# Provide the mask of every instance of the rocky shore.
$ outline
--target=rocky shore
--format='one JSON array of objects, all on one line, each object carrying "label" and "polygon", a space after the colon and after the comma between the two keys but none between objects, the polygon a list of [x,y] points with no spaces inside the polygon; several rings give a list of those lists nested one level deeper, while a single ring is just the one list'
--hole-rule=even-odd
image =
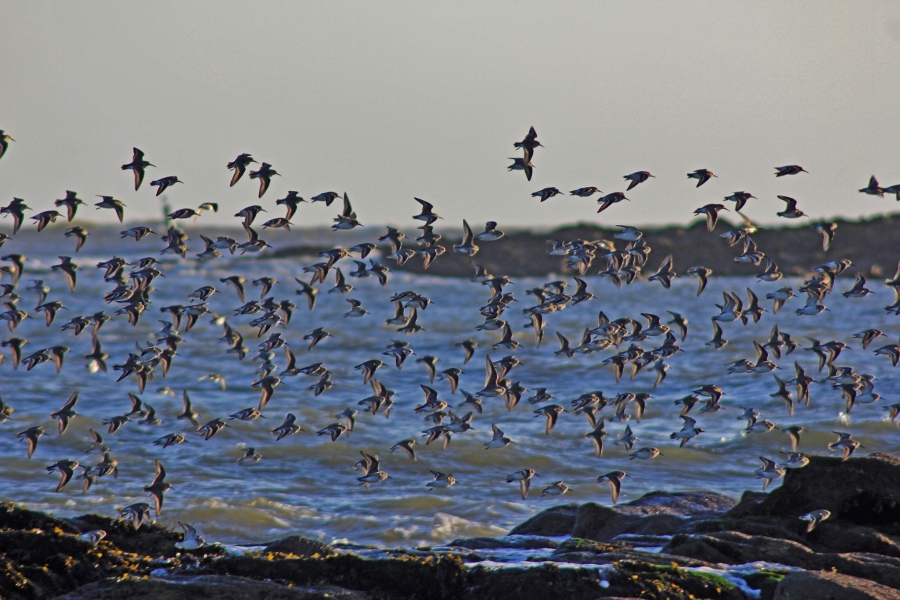
[{"label": "rocky shore", "polygon": [[[712,492],[650,493],[630,503],[611,507],[595,503],[557,505],[533,516],[503,537],[453,540],[441,547],[406,549],[336,546],[296,536],[258,547],[235,549],[211,543],[190,551],[175,548],[183,535],[151,523],[135,529],[132,522],[94,515],[65,520],[5,503],[0,506],[0,597],[10,599],[191,599],[198,596],[225,599],[465,599],[626,598],[667,599],[886,600],[898,597],[900,586],[900,460],[882,454],[842,461],[838,458],[812,456],[808,467],[788,471],[781,486],[766,494],[746,491],[740,501]],[[832,515],[809,533],[801,515],[824,508]],[[103,529],[107,536],[95,544],[83,533]]]},{"label": "rocky shore", "polygon": [[[805,275],[814,266],[833,259],[850,259],[864,274],[876,277],[893,275],[897,265],[896,244],[900,213],[856,221],[834,220],[838,226],[831,247],[827,252],[822,249],[822,236],[809,228],[811,223],[774,228],[761,228],[752,236],[761,251],[775,260],[782,272],[788,275]],[[604,240],[615,243],[617,249],[625,245],[612,237],[620,229],[599,227],[591,224],[575,224],[543,233],[509,231],[500,241],[479,243],[480,250],[474,260],[492,273],[516,277],[570,272],[564,268],[564,257],[548,255],[548,240]],[[743,247],[742,242],[732,247],[719,235],[740,225],[729,224],[727,213],[723,213],[714,232],[707,231],[705,221],[697,221],[687,227],[641,228],[653,252],[647,267],[655,269],[667,254],[672,254],[676,272],[682,273],[692,266],[702,265],[712,269],[715,275],[754,275],[763,269],[751,264],[734,262],[733,258],[741,254]],[[437,243],[447,250],[426,271],[422,267],[422,259],[416,256],[399,269],[442,276],[469,277],[474,273],[469,258],[453,252],[451,247],[461,240],[461,232],[449,232],[445,226],[437,231],[445,237]],[[329,248],[310,245],[279,245],[273,255],[277,257],[310,256]],[[589,273],[594,274],[605,267],[605,260],[596,260]],[[415,238],[408,230],[404,247],[418,247],[408,238]]]}]

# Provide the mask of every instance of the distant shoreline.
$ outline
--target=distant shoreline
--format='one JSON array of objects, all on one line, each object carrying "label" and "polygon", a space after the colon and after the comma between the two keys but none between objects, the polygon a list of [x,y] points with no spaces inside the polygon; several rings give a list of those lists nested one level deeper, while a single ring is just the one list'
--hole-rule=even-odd
[{"label": "distant shoreline", "polygon": [[[900,212],[856,221],[836,220],[837,228],[833,243],[827,252],[822,249],[822,236],[810,229],[811,221],[779,228],[761,228],[752,236],[760,251],[773,259],[786,276],[799,276],[811,272],[813,267],[831,260],[848,259],[868,277],[892,276],[900,258]],[[546,233],[522,231],[510,232],[502,240],[478,243],[480,251],[473,259],[454,253],[451,246],[459,241],[454,234],[437,242],[447,250],[426,270],[422,268],[422,258],[415,257],[398,269],[389,261],[384,261],[393,269],[439,276],[468,277],[475,273],[471,262],[477,263],[493,274],[513,276],[541,276],[556,273],[576,273],[565,267],[565,257],[548,255],[549,240],[604,240],[615,243],[617,249],[626,245],[612,236],[620,230],[585,224],[576,224],[557,228]],[[734,262],[734,258],[742,253],[743,241],[732,247],[720,235],[735,227],[722,218],[713,232],[706,231],[705,221],[697,221],[687,227],[675,226],[643,229],[644,238],[653,250],[643,273],[652,273],[668,254],[673,254],[675,272],[682,274],[690,267],[702,265],[712,269],[714,275],[754,275],[763,271],[761,266]],[[282,258],[313,254],[327,248],[308,245],[278,247],[272,256]],[[595,274],[605,267],[606,261],[598,257],[586,274]]]}]

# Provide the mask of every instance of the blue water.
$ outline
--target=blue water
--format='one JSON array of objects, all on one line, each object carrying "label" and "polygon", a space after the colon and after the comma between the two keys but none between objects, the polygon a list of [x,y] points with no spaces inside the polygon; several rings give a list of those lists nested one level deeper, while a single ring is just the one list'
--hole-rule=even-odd
[{"label": "blue water", "polygon": [[[24,289],[35,279],[43,279],[67,308],[49,329],[37,313],[13,333],[28,340],[24,354],[62,343],[72,348],[59,375],[51,363],[13,370],[8,353],[0,372],[0,394],[16,411],[0,428],[0,450],[6,458],[0,477],[0,497],[65,516],[94,512],[115,516],[121,506],[150,499],[140,489],[153,480],[154,458],[163,460],[170,484],[160,521],[173,526],[178,519],[195,524],[210,541],[253,544],[295,532],[322,539],[405,546],[442,543],[461,536],[501,534],[539,510],[561,502],[610,501],[608,485],[596,483],[596,476],[618,469],[628,472],[619,502],[628,502],[651,490],[712,490],[733,495],[763,486],[754,473],[761,456],[780,459],[779,450],[789,449],[789,437],[777,430],[745,436],[740,406],[753,407],[779,426],[803,425],[802,452],[825,455],[836,431],[849,431],[866,447],[857,452],[900,452],[900,438],[884,407],[898,401],[898,371],[873,350],[898,339],[897,317],[882,310],[894,297],[879,281],[869,282],[875,293],[864,299],[845,299],[838,294],[853,284],[849,272],[839,277],[824,314],[797,317],[802,300],[791,299],[779,315],[772,315],[770,300],[759,324],[724,323],[728,345],[718,352],[704,347],[723,292],[753,289],[760,297],[784,285],[800,286],[799,280],[760,284],[752,276],[713,278],[699,299],[694,279],[677,278],[671,290],[643,280],[621,289],[595,276],[585,277],[597,298],[546,316],[544,346],[538,348],[520,310],[534,303],[524,290],[563,277],[574,287],[571,273],[515,280],[508,288],[518,299],[505,313],[521,345],[514,355],[523,362],[510,376],[529,388],[516,410],[506,411],[501,398],[486,398],[484,415],[475,414],[473,431],[455,435],[445,451],[437,444],[426,447],[420,433],[431,425],[412,410],[425,399],[419,384],[428,384],[428,373],[415,357],[439,356],[438,369],[462,367],[461,388],[474,393],[483,387],[485,352],[495,360],[512,353],[490,350],[500,333],[474,331],[482,319],[477,309],[491,296],[487,287],[466,280],[392,273],[385,290],[373,278],[347,280],[356,287],[348,296],[325,293],[334,279],[321,286],[316,310],[309,312],[292,278],[319,257],[273,260],[262,255],[228,256],[205,264],[166,257],[149,308],[135,328],[118,315],[99,332],[110,367],[156,337],[164,305],[188,304],[187,295],[204,284],[218,287],[208,306],[241,332],[251,353],[241,362],[217,340],[224,330],[206,315],[184,338],[167,378],[159,372],[140,397],[157,409],[163,423],[154,427],[131,422],[110,436],[100,421],[129,411],[128,392],[138,393],[134,377],[115,383],[120,372],[87,372],[82,355],[90,352],[90,331],[77,336],[59,329],[72,316],[116,311],[101,298],[112,286],[93,265],[115,254],[129,259],[158,255],[163,245],[155,235],[136,243],[98,230],[78,256],[57,226],[38,234],[23,231],[1,250],[29,255],[20,287],[20,307],[32,312],[36,295]],[[230,316],[241,303],[221,277],[245,275],[248,299],[259,297],[250,280],[266,275],[278,278],[271,295],[298,303],[289,326],[280,330],[297,355],[298,366],[322,361],[333,373],[334,387],[317,398],[308,388],[316,377],[284,377],[260,420],[232,422],[208,442],[175,416],[181,411],[181,390],[188,389],[202,423],[258,404],[259,392],[254,390],[256,331],[247,324],[258,315]],[[856,406],[848,417],[840,392],[825,384],[813,384],[811,407],[798,405],[790,418],[782,400],[768,396],[777,390],[772,374],[726,374],[726,363],[743,358],[754,360],[753,340],[764,341],[774,323],[806,347],[806,336],[851,344],[836,362],[875,375],[880,402]],[[689,318],[690,332],[661,386],[653,390],[655,375],[649,369],[616,383],[611,368],[601,364],[614,350],[567,358],[555,356],[557,330],[577,344],[584,327],[594,327],[601,309],[612,319],[649,312],[668,318],[668,309]],[[595,457],[584,417],[565,412],[549,436],[526,400],[536,387],[546,387],[564,407],[585,391],[602,390],[608,398],[622,392],[652,392],[643,420],[628,420],[642,446],[657,446],[664,455],[649,461],[630,461],[625,449],[612,443],[627,424],[609,421],[604,457]],[[84,495],[77,480],[55,494],[57,475],[43,469],[63,457],[94,465],[101,457],[83,452],[90,446],[89,427],[101,432],[120,466],[120,478],[103,477]],[[718,413],[691,412],[704,432],[681,449],[668,436],[682,427],[676,400],[706,383],[716,383],[726,391]],[[356,403],[372,393],[353,366],[374,357],[386,361],[376,376],[397,394],[390,418],[364,413]],[[383,322],[394,315],[389,294],[412,289],[435,300],[419,317],[424,331],[407,337]],[[376,235],[365,230],[348,234],[301,232],[270,237],[274,246],[310,243],[348,246]],[[390,478],[367,489],[357,485],[359,451],[377,454]],[[314,432],[336,421],[335,415],[348,406],[360,410],[354,431],[333,443]],[[798,349],[778,362],[782,379],[792,378],[795,359],[820,381],[814,353]],[[61,437],[49,415],[79,390],[78,416]],[[73,255],[82,268],[74,295],[59,273],[48,271],[59,255]],[[392,339],[406,339],[416,352],[399,371],[381,353]],[[537,470],[528,501],[521,501],[517,485],[504,483],[505,475],[525,467]],[[39,423],[47,430],[31,460],[14,434]],[[291,411],[305,431],[276,442],[271,432]],[[449,489],[429,491],[430,469],[453,474],[459,482]],[[484,450],[494,422],[516,443],[502,449]],[[417,463],[389,448],[409,437],[419,438]],[[185,434],[190,442],[162,450],[151,441],[173,431]],[[320,325],[333,334],[309,352],[301,337]],[[874,327],[887,333],[864,351],[852,334]],[[463,351],[453,345],[470,337],[479,343],[474,359],[463,367]],[[540,497],[541,489],[561,479],[570,489],[564,497]],[[370,312],[361,319],[344,318],[350,296]],[[236,463],[249,445],[265,457],[251,466]],[[457,405],[464,397],[451,394],[447,382],[434,381],[442,399]],[[225,376],[228,389],[198,378],[211,372]],[[198,234],[192,232],[189,257],[202,250]],[[654,338],[639,345],[650,350],[663,338]],[[346,275],[354,265],[346,258],[339,263]],[[275,363],[284,368],[284,354],[277,349]],[[179,397],[158,393],[163,386],[173,389]],[[600,413],[609,419],[615,413],[611,405]]]}]

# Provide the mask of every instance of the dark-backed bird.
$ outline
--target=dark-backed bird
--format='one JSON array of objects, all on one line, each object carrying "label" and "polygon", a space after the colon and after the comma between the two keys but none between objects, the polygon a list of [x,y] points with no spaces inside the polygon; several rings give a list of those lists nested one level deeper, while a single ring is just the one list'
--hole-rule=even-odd
[{"label": "dark-backed bird", "polygon": [[241,179],[249,165],[256,162],[249,153],[243,153],[238,155],[235,159],[227,164],[227,168],[233,172],[229,187],[232,187]]},{"label": "dark-backed bird", "polygon": [[136,192],[140,187],[144,177],[146,167],[151,166],[156,167],[144,159],[144,153],[134,146],[133,151],[133,157],[131,162],[121,166],[121,170],[132,170],[134,177],[134,188]]},{"label": "dark-backed bird", "polygon": [[259,179],[260,181],[258,196],[260,198],[265,194],[271,182],[271,177],[280,174],[275,171],[269,163],[263,162],[258,170],[250,172],[249,179]]}]

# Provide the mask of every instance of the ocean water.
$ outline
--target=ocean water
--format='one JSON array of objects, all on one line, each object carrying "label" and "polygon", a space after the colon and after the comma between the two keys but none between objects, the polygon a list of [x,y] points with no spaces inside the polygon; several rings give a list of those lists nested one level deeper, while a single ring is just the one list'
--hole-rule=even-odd
[{"label": "ocean water", "polygon": [[[5,459],[0,475],[0,497],[66,517],[93,511],[112,516],[124,505],[151,499],[142,490],[154,477],[154,459],[162,459],[171,487],[159,521],[172,526],[179,520],[195,524],[208,541],[254,544],[297,533],[325,540],[394,546],[443,545],[456,537],[499,535],[544,508],[563,502],[610,502],[609,488],[595,477],[617,469],[628,472],[619,501],[628,502],[650,491],[710,490],[735,496],[763,487],[754,474],[761,455],[778,460],[791,443],[780,430],[743,435],[742,407],[753,407],[779,426],[803,425],[801,452],[826,455],[835,431],[849,431],[865,446],[857,452],[900,452],[900,437],[884,406],[899,402],[897,369],[873,350],[898,339],[898,317],[884,313],[894,295],[878,281],[869,282],[875,293],[863,299],[844,299],[839,293],[852,285],[852,272],[841,275],[826,303],[830,310],[816,316],[795,315],[803,300],[793,298],[776,317],[768,300],[760,323],[723,323],[728,346],[718,351],[703,347],[713,334],[710,322],[724,291],[766,293],[801,280],[759,283],[753,276],[714,278],[698,299],[695,280],[680,276],[669,291],[657,283],[638,281],[621,289],[593,275],[585,278],[596,298],[547,316],[544,343],[539,349],[521,311],[534,303],[524,290],[559,278],[572,282],[571,274],[516,280],[506,288],[518,298],[504,314],[521,345],[514,354],[522,363],[509,376],[529,389],[513,412],[507,411],[501,398],[484,399],[484,415],[474,414],[473,431],[455,435],[447,448],[425,444],[421,432],[432,425],[412,410],[425,399],[420,384],[429,384],[427,369],[414,359],[430,354],[439,357],[437,368],[462,367],[461,388],[473,393],[483,387],[485,353],[496,360],[513,352],[491,349],[500,333],[474,330],[482,320],[478,309],[491,297],[487,287],[469,281],[392,272],[385,289],[374,278],[348,279],[355,287],[349,295],[327,294],[334,278],[322,285],[315,311],[309,312],[292,279],[320,258],[268,259],[265,255],[229,256],[204,264],[165,257],[147,310],[135,328],[119,315],[99,331],[111,371],[87,372],[83,355],[91,351],[90,332],[59,331],[68,318],[117,309],[101,298],[112,286],[93,265],[115,254],[130,259],[158,255],[163,243],[153,235],[137,243],[98,231],[78,256],[57,226],[38,234],[23,231],[0,252],[29,255],[19,290],[21,307],[32,312],[36,295],[24,289],[35,279],[43,279],[67,308],[49,328],[37,312],[12,334],[28,339],[23,355],[60,343],[72,348],[59,375],[51,363],[13,370],[9,357],[0,368],[0,396],[16,410],[0,428],[0,449]],[[316,398],[309,389],[316,377],[284,377],[260,420],[233,422],[207,442],[175,414],[181,412],[181,390],[188,390],[202,423],[258,404],[260,393],[253,389],[257,332],[247,324],[258,315],[230,316],[242,302],[220,277],[246,276],[248,301],[260,292],[248,282],[263,275],[278,278],[271,295],[298,303],[289,326],[279,329],[295,352],[299,366],[323,361],[333,373],[334,387]],[[726,362],[755,358],[753,340],[764,342],[774,323],[807,348],[806,336],[849,343],[835,364],[875,375],[879,402],[855,406],[848,416],[840,393],[826,383],[812,384],[810,407],[798,404],[792,418],[781,400],[769,396],[778,389],[771,374],[726,374]],[[159,371],[140,397],[155,408],[163,422],[155,427],[129,422],[111,436],[100,421],[129,411],[128,392],[139,393],[133,376],[117,383],[113,366],[156,336],[163,306],[189,303],[187,295],[204,284],[218,287],[208,306],[241,332],[251,353],[242,362],[217,341],[224,329],[205,315],[184,338],[166,378]],[[557,330],[576,345],[585,327],[595,327],[600,310],[613,319],[648,312],[668,318],[667,310],[682,313],[691,324],[682,352],[670,359],[668,377],[654,390],[655,375],[649,369],[616,383],[611,367],[601,364],[614,350],[572,357],[555,356]],[[546,387],[556,402],[570,409],[570,401],[587,391],[653,393],[642,421],[608,422],[607,448],[599,459],[585,435],[591,428],[584,417],[566,411],[550,434],[526,400],[537,387]],[[63,457],[94,465],[101,457],[83,452],[90,446],[89,428],[100,431],[120,467],[119,478],[103,477],[84,495],[78,479],[56,493],[57,476],[44,469]],[[690,412],[705,431],[681,449],[668,435],[682,427],[676,400],[707,383],[719,384],[726,392],[716,413]],[[406,337],[384,321],[394,315],[389,294],[411,289],[434,300],[418,317],[425,331]],[[354,366],[375,357],[386,362],[375,376],[396,393],[390,417],[365,413],[357,403],[372,393]],[[375,235],[367,229],[347,235],[298,232],[272,240],[348,246]],[[367,489],[357,484],[359,451],[377,454],[390,478]],[[336,421],[335,415],[348,406],[360,410],[354,431],[334,442],[314,432]],[[657,446],[663,454],[651,461],[630,460],[625,449],[612,443],[628,424],[639,439],[634,447]],[[791,379],[795,359],[820,381],[815,354],[800,348],[779,360],[781,379]],[[61,437],[49,416],[77,389],[79,414]],[[76,293],[70,293],[61,274],[49,271],[59,255],[72,255],[80,266]],[[382,353],[393,338],[408,340],[415,353],[399,371]],[[525,467],[537,470],[528,500],[521,501],[517,485],[504,483],[505,475]],[[14,434],[35,424],[47,430],[31,460]],[[305,430],[276,442],[271,432],[291,411]],[[430,470],[453,474],[459,483],[448,489],[429,491]],[[495,423],[515,442],[503,449],[484,450]],[[852,335],[870,327],[886,333],[865,351]],[[419,439],[416,462],[389,447],[409,437]],[[320,325],[333,334],[310,351],[301,337]],[[186,435],[190,442],[162,449],[151,442],[172,431]],[[358,319],[344,318],[348,297],[361,301],[370,314]],[[464,399],[443,381],[434,381],[441,398],[454,406]],[[453,345],[466,339],[478,341],[475,357],[463,366],[464,352]],[[541,489],[561,479],[570,489],[566,495],[541,497]],[[265,457],[250,466],[237,464],[247,446]],[[212,372],[225,376],[227,388],[199,378]],[[199,236],[192,232],[190,256],[201,250]],[[354,265],[346,258],[338,264],[347,274]],[[651,350],[662,338],[654,338],[639,345]],[[285,365],[284,353],[276,349],[279,372]],[[609,419],[615,412],[611,405],[599,413]],[[158,392],[168,386],[178,398]],[[663,257],[651,255],[654,268]]]}]

